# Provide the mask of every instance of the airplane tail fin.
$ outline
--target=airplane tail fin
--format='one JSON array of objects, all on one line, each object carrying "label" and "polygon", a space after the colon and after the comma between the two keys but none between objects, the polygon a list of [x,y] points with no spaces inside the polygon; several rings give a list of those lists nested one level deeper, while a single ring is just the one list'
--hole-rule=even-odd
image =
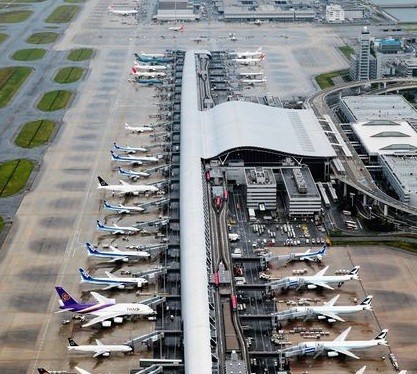
[{"label": "airplane tail fin", "polygon": [[129,124],[125,122],[125,128],[127,129],[131,126]]},{"label": "airplane tail fin", "polygon": [[81,277],[81,282],[84,282],[92,279],[92,278],[88,272],[82,268],[79,268],[79,270]]},{"label": "airplane tail fin", "polygon": [[51,373],[47,370],[43,368],[37,368],[39,374],[49,374]]},{"label": "airplane tail fin", "polygon": [[380,344],[386,345],[386,339],[388,331],[388,329],[384,329],[373,339],[381,342]]},{"label": "airplane tail fin", "polygon": [[88,253],[88,255],[93,255],[97,253],[98,252],[97,249],[88,242],[87,241],[86,246]]},{"label": "airplane tail fin", "polygon": [[260,58],[262,61],[265,57],[265,53],[261,53]]},{"label": "airplane tail fin", "polygon": [[355,266],[349,273],[349,275],[358,275],[359,273],[360,266]]},{"label": "airplane tail fin", "polygon": [[180,32],[184,32],[185,31],[185,27],[183,24],[180,29]]},{"label": "airplane tail fin", "polygon": [[104,225],[102,224],[101,223],[99,220],[96,220],[96,227],[99,229],[104,228]]},{"label": "airplane tail fin", "polygon": [[114,149],[118,150],[119,149],[121,148],[116,144],[118,143],[114,142]]},{"label": "airplane tail fin", "polygon": [[359,304],[362,305],[366,306],[371,307],[372,303],[373,295],[369,295]]},{"label": "airplane tail fin", "polygon": [[71,338],[68,338],[68,341],[70,346],[74,346],[74,347],[79,345]]},{"label": "airplane tail fin", "polygon": [[135,73],[136,75],[137,71],[135,67],[134,67],[131,68],[134,75]]},{"label": "airplane tail fin", "polygon": [[99,185],[102,186],[108,186],[108,184],[102,177],[98,176]]},{"label": "airplane tail fin", "polygon": [[108,13],[111,13],[113,10],[112,6],[109,5],[108,8]]},{"label": "airplane tail fin", "polygon": [[75,303],[76,304],[79,304],[69,293],[64,290],[64,288],[57,286],[55,288],[58,294],[60,299],[60,303],[65,307],[73,307]]},{"label": "airplane tail fin", "polygon": [[103,204],[104,208],[111,208],[112,206],[105,200],[104,199]]},{"label": "airplane tail fin", "polygon": [[257,50],[257,52],[262,52],[262,46],[260,46]]}]

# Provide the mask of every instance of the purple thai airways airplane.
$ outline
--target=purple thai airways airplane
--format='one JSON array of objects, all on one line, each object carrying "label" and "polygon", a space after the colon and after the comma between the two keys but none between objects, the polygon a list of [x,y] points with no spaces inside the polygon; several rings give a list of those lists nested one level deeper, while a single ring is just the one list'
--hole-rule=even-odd
[{"label": "purple thai airways airplane", "polygon": [[107,321],[113,319],[114,323],[123,323],[123,316],[134,315],[146,316],[157,314],[150,306],[143,303],[116,303],[115,299],[110,299],[95,292],[91,292],[91,295],[97,300],[97,304],[86,304],[77,302],[72,296],[61,287],[55,287],[56,290],[59,296],[60,309],[57,313],[68,311],[80,314],[84,314],[97,316],[81,326],[83,327],[87,327],[101,322],[103,326],[110,326],[111,321]]}]

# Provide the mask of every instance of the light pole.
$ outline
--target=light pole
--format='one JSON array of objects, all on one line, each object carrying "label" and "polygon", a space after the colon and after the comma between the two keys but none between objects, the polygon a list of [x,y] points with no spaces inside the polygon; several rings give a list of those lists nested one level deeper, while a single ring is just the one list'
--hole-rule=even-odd
[{"label": "light pole", "polygon": [[369,208],[369,220],[373,219],[372,218],[372,207],[371,206],[367,207]]},{"label": "light pole", "polygon": [[353,208],[354,199],[355,195],[355,193],[351,193],[353,192],[349,193],[351,200],[351,207]]}]

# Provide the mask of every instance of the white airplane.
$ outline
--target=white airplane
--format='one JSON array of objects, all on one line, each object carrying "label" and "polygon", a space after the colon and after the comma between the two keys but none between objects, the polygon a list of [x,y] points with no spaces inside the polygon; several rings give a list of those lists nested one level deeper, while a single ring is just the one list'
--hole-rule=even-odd
[{"label": "white airplane", "polygon": [[153,204],[151,203],[145,203],[140,205],[128,206],[121,204],[114,205],[109,203],[105,200],[103,203],[103,208],[117,213],[120,214],[142,213],[146,210],[146,206],[149,206]]},{"label": "white airplane", "polygon": [[136,227],[128,226],[119,226],[115,223],[113,223],[113,226],[110,226],[102,224],[99,220],[96,220],[96,228],[99,230],[109,232],[114,235],[120,234],[121,235],[129,235],[138,233],[144,230],[141,229]]},{"label": "white airplane", "polygon": [[129,178],[135,181],[143,177],[148,178],[151,174],[145,171],[138,171],[138,172],[130,170],[124,170],[124,169],[120,167],[118,168],[119,174],[120,174]]},{"label": "white airplane", "polygon": [[147,251],[143,250],[131,251],[122,251],[112,246],[109,246],[110,251],[99,251],[89,243],[86,243],[87,252],[89,257],[91,256],[108,259],[108,263],[121,262],[127,262],[132,260],[149,259],[152,255]]},{"label": "white airplane", "polygon": [[271,287],[281,288],[283,289],[294,288],[298,289],[305,286],[309,289],[315,289],[320,287],[332,290],[335,289],[328,285],[330,284],[337,283],[339,287],[345,282],[351,280],[358,280],[359,278],[358,274],[360,266],[355,266],[348,274],[344,275],[331,275],[327,276],[323,274],[328,270],[329,266],[327,266],[312,276],[303,276],[297,277],[291,276],[282,278],[277,281],[271,283]]},{"label": "white airplane", "polygon": [[[382,330],[376,337],[370,340],[365,340],[347,341],[345,340],[351,329],[351,327],[349,327],[332,341],[321,341],[317,342],[305,341],[296,345],[300,350],[301,355],[312,354],[316,357],[325,352],[326,352],[328,357],[334,357],[339,356],[339,354],[345,355],[356,359],[360,358],[350,351],[354,349],[365,349],[381,345],[387,346],[388,344],[386,338],[388,331],[387,329]],[[294,347],[290,347],[281,351],[285,354],[285,351],[294,350]]]},{"label": "white airplane", "polygon": [[267,79],[266,77],[262,77],[264,78],[256,79],[241,79],[241,82],[244,84],[248,85],[252,85],[266,83]]},{"label": "white airplane", "polygon": [[120,289],[130,288],[134,287],[141,288],[145,285],[148,284],[148,280],[142,277],[118,277],[111,273],[106,271],[107,278],[101,277],[92,277],[87,271],[80,267],[81,283],[88,283],[102,285],[108,285],[101,289],[107,291],[115,288]]},{"label": "white airplane", "polygon": [[283,255],[272,256],[272,254],[270,253],[263,256],[266,262],[288,263],[292,261],[311,261],[322,262],[323,257],[326,253],[327,248],[325,244],[324,244],[319,251],[311,252],[311,248],[302,253],[291,253]]},{"label": "white airplane", "polygon": [[110,13],[118,15],[127,16],[131,15],[135,15],[139,12],[138,11],[133,9],[123,10],[114,10],[112,6],[108,6],[108,13]]},{"label": "white airplane", "polygon": [[152,156],[133,156],[129,154],[126,156],[121,156],[117,154],[113,151],[112,150],[110,151],[111,155],[111,159],[112,161],[121,162],[127,162],[131,164],[136,164],[140,165],[147,162],[152,162],[157,163],[160,159],[156,157]]},{"label": "white airplane", "polygon": [[55,287],[56,290],[59,296],[60,309],[57,313],[70,311],[79,314],[92,315],[96,317],[81,326],[86,327],[101,323],[103,327],[107,327],[111,326],[111,319],[116,323],[123,323],[123,316],[142,316],[155,315],[156,313],[150,306],[143,303],[116,303],[115,299],[111,299],[103,296],[95,292],[90,292],[97,302],[96,304],[86,303],[80,303],[61,287]]},{"label": "white airplane", "polygon": [[166,77],[166,73],[159,71],[150,71],[138,70],[134,67],[132,67],[132,74],[139,77],[152,78],[161,78]]},{"label": "white airplane", "polygon": [[185,26],[183,25],[179,26],[172,26],[168,27],[169,30],[179,32],[184,32],[185,30]]},{"label": "white airplane", "polygon": [[132,147],[127,145],[125,146],[121,146],[114,142],[113,145],[114,145],[114,149],[118,151],[125,152],[130,154],[134,154],[138,152],[148,152],[148,148],[142,147]]},{"label": "white airplane", "polygon": [[125,129],[129,130],[133,132],[141,133],[146,132],[150,132],[154,131],[154,128],[149,125],[139,126],[131,126],[127,123],[125,123]]},{"label": "white airplane", "polygon": [[155,71],[167,70],[168,67],[164,65],[153,65],[141,64],[136,61],[134,61],[134,66],[136,69],[136,70]]},{"label": "white airplane", "polygon": [[93,358],[100,357],[106,357],[110,356],[110,353],[117,352],[127,353],[133,351],[132,347],[126,344],[116,345],[107,345],[103,344],[100,340],[96,339],[96,345],[78,345],[72,338],[68,338],[69,345],[68,346],[68,351],[94,353]]},{"label": "white airplane", "polygon": [[320,320],[326,319],[330,323],[337,321],[345,322],[338,314],[349,314],[364,310],[372,311],[372,295],[367,296],[359,305],[345,306],[334,306],[340,295],[340,293],[322,306],[299,306],[278,312],[272,314],[276,317],[278,321],[283,320],[299,318],[304,318],[304,322],[312,318],[316,318]]},{"label": "white airplane", "polygon": [[113,192],[117,192],[121,195],[126,194],[130,194],[137,195],[141,193],[157,192],[160,189],[154,185],[132,185],[121,180],[119,185],[109,185],[102,177],[98,176],[99,183],[98,185],[98,189],[110,190]]},{"label": "white airplane", "polygon": [[235,58],[232,60],[236,62],[236,63],[244,65],[256,64],[262,62],[265,57],[265,53],[261,53],[259,57],[253,57]]},{"label": "white airplane", "polygon": [[260,57],[265,54],[262,51],[262,47],[259,47],[256,51],[252,52],[248,51],[240,52],[236,52],[232,54],[236,56],[237,56],[238,59],[252,57]]},{"label": "white airplane", "polygon": [[248,78],[260,76],[264,75],[264,72],[262,71],[256,72],[252,72],[246,71],[248,72],[239,72],[238,74],[239,76]]}]

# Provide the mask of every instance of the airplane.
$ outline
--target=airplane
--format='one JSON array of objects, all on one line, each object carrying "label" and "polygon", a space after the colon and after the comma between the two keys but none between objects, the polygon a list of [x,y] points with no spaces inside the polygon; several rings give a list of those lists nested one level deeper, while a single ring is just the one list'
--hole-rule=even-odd
[{"label": "airplane", "polygon": [[[105,200],[103,203],[103,207],[104,209],[116,212],[119,214],[142,213],[146,210],[142,205],[134,206],[126,206],[122,204],[114,205],[110,204]],[[151,203],[148,204],[151,205]]]},{"label": "airplane", "polygon": [[154,315],[157,313],[150,306],[144,303],[116,303],[115,299],[111,299],[103,296],[95,292],[90,292],[93,297],[97,300],[97,304],[86,303],[88,304],[80,303],[77,301],[67,292],[61,287],[56,286],[55,289],[59,296],[60,309],[57,313],[69,311],[75,313],[93,315],[95,317],[80,327],[88,327],[96,324],[101,323],[103,327],[107,327],[111,326],[111,319],[115,323],[123,323],[123,316],[143,316]]},{"label": "airplane", "polygon": [[[53,371],[45,369],[46,368],[40,367],[42,368],[37,368],[38,372],[38,374],[67,374],[67,371],[60,371],[62,370],[57,371],[53,370]],[[92,374],[90,373],[83,373],[86,374]]]},{"label": "airplane", "polygon": [[256,72],[252,72],[246,71],[248,72],[239,72],[238,75],[244,77],[249,78],[251,77],[255,77],[259,76],[264,75],[264,72],[262,71]]},{"label": "airplane", "polygon": [[142,77],[146,78],[150,77],[151,78],[161,78],[166,77],[166,73],[159,71],[148,71],[138,70],[134,67],[132,67],[132,74],[138,77]]},{"label": "airplane", "polygon": [[302,253],[290,253],[286,255],[282,255],[272,256],[269,254],[264,255],[265,262],[269,262],[288,263],[295,260],[304,261],[315,261],[320,262],[326,253],[327,248],[325,244],[324,244],[319,251],[311,252],[311,248],[306,251]]},{"label": "airplane", "polygon": [[121,180],[119,185],[109,185],[102,177],[98,176],[99,183],[98,185],[98,189],[110,190],[114,192],[118,192],[120,195],[125,194],[130,194],[137,195],[141,193],[157,192],[160,189],[154,185],[132,185]]},{"label": "airplane", "polygon": [[[349,327],[332,341],[321,341],[317,342],[305,341],[296,345],[300,350],[302,355],[309,354],[315,354],[315,358],[326,351],[328,357],[336,357],[340,354],[348,356],[359,360],[359,357],[350,351],[354,349],[365,349],[381,345],[388,346],[386,339],[388,329],[382,330],[375,338],[368,340],[345,341],[345,340],[351,329],[351,327]],[[294,350],[294,346],[285,349],[280,352],[284,353],[290,350]]]},{"label": "airplane", "polygon": [[372,311],[372,295],[367,296],[359,305],[345,306],[334,306],[340,295],[340,293],[322,306],[299,306],[278,312],[272,314],[279,320],[301,318],[302,318],[306,321],[311,318],[316,318],[320,320],[326,319],[330,323],[337,321],[345,322],[338,314],[349,314],[364,310]]},{"label": "airplane", "polygon": [[255,21],[251,22],[253,24],[259,26],[263,23],[260,19],[256,19]]},{"label": "airplane", "polygon": [[114,345],[106,345],[102,343],[99,339],[95,339],[96,343],[95,345],[78,345],[72,338],[68,338],[69,345],[68,346],[68,351],[85,352],[94,353],[93,358],[100,357],[106,357],[110,356],[110,353],[116,352],[120,352],[127,353],[133,351],[132,347],[126,344]]},{"label": "airplane", "polygon": [[246,65],[248,65],[252,63],[257,64],[257,63],[262,62],[265,57],[265,54],[262,53],[259,57],[253,57],[239,58],[235,58],[232,60],[239,64]]},{"label": "airplane", "polygon": [[241,81],[243,84],[252,85],[266,83],[267,79],[268,78],[264,77],[260,79],[241,79]]},{"label": "airplane", "polygon": [[110,251],[100,251],[93,246],[87,242],[86,245],[88,256],[92,256],[101,258],[110,259],[106,262],[112,263],[117,262],[127,262],[131,260],[148,259],[152,256],[148,251],[143,250],[131,251],[122,251],[112,246],[109,246]]},{"label": "airplane", "polygon": [[142,147],[132,147],[127,145],[125,146],[121,146],[114,142],[114,149],[125,152],[130,154],[134,154],[137,152],[148,152],[148,148]]},{"label": "airplane", "polygon": [[337,283],[339,287],[345,282],[351,280],[357,280],[359,279],[358,275],[360,266],[355,266],[348,274],[344,275],[331,275],[327,276],[323,274],[328,270],[329,266],[327,266],[312,276],[303,276],[297,277],[291,276],[282,278],[275,282],[271,282],[271,286],[273,287],[286,289],[295,287],[298,291],[302,286],[307,286],[308,289],[315,289],[320,287],[332,290],[335,289],[328,285],[334,283]]},{"label": "airplane", "polygon": [[118,15],[127,16],[131,15],[135,15],[139,12],[138,11],[133,9],[127,10],[114,10],[112,6],[108,6],[108,13],[110,13]]},{"label": "airplane", "polygon": [[140,165],[146,162],[153,162],[157,163],[160,159],[156,157],[152,156],[135,156],[129,155],[125,156],[121,156],[115,153],[114,151],[110,150],[111,155],[111,159],[112,161],[121,162],[127,162],[133,164],[138,164]]},{"label": "airplane", "polygon": [[163,80],[157,79],[142,79],[136,78],[136,83],[143,84],[152,85],[156,85],[163,84],[164,82]]},{"label": "airplane", "polygon": [[113,226],[110,226],[102,224],[99,220],[96,220],[96,227],[98,230],[105,231],[109,232],[114,235],[118,234],[123,235],[128,235],[135,234],[142,231],[143,230],[136,227],[128,226],[122,227],[124,226],[119,226],[115,223],[113,223]]},{"label": "airplane", "polygon": [[163,64],[171,62],[174,59],[171,57],[167,57],[166,58],[164,54],[150,54],[142,53],[139,55],[135,53],[135,58],[140,62],[150,63],[157,64]]},{"label": "airplane", "polygon": [[231,53],[236,56],[237,56],[238,59],[242,59],[250,57],[260,57],[265,54],[262,51],[262,47],[259,47],[256,51],[252,52],[247,51],[243,52],[237,52]]},{"label": "airplane", "polygon": [[160,65],[152,65],[144,64],[146,65],[140,64],[136,61],[134,61],[134,65],[136,69],[137,70],[154,71],[167,70],[168,66]]},{"label": "airplane", "polygon": [[132,287],[142,288],[144,285],[148,284],[148,280],[144,278],[140,277],[118,277],[109,272],[106,271],[107,278],[100,277],[92,277],[87,271],[82,268],[79,268],[80,273],[81,277],[81,283],[87,283],[103,285],[108,285],[101,289],[106,291],[114,288],[121,289]]},{"label": "airplane", "polygon": [[120,167],[118,169],[120,175],[126,176],[129,178],[133,180],[136,180],[142,177],[148,178],[151,174],[144,171],[134,172],[136,171],[129,170],[127,171]]},{"label": "airplane", "polygon": [[179,26],[172,26],[168,27],[169,30],[177,32],[184,32],[185,30],[185,26],[183,25]]},{"label": "airplane", "polygon": [[125,129],[129,130],[133,132],[141,133],[146,132],[150,132],[154,131],[154,128],[149,125],[139,126],[131,126],[127,123],[125,123]]}]

